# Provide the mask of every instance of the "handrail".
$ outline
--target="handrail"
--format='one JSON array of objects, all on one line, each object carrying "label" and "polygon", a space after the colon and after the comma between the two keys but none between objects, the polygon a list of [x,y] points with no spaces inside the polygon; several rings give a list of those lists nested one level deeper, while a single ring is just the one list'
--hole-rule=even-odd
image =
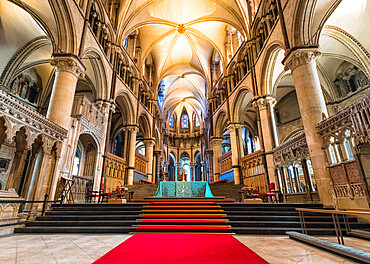
[{"label": "handrail", "polygon": [[322,213],[331,214],[333,221],[334,226],[336,235],[337,236],[338,244],[340,244],[344,245],[343,233],[342,232],[341,228],[341,224],[339,220],[338,215],[342,215],[343,221],[347,235],[350,233],[350,227],[348,219],[348,215],[363,216],[370,216],[370,211],[356,211],[332,210],[318,209],[302,208],[297,208],[294,210],[298,211],[300,219],[301,225],[302,233],[307,235],[307,230],[306,223],[304,215],[304,212]]},{"label": "handrail", "polygon": [[345,215],[369,215],[370,217],[370,210],[368,211],[353,211],[335,210],[315,209],[303,208],[296,208],[297,211],[313,212],[320,213],[336,214]]}]

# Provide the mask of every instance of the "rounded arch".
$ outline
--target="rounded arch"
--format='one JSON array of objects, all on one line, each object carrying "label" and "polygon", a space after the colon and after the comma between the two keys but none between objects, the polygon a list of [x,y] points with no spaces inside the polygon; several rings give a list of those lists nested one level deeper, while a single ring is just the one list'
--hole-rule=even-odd
[{"label": "rounded arch", "polygon": [[133,102],[132,101],[129,95],[125,92],[121,92],[115,97],[115,101],[116,105],[119,109],[127,124],[134,124],[135,122],[135,115],[134,113],[136,112],[131,102]]},{"label": "rounded arch", "polygon": [[[83,57],[87,58],[88,62],[89,63],[85,63],[86,69],[86,75],[90,75],[91,74],[94,78],[92,81],[94,82],[96,91],[96,99],[108,99],[108,92],[107,75],[106,70],[102,62],[103,61],[103,57],[99,52],[94,49],[90,48],[88,48],[85,52],[83,56]],[[91,70],[90,68],[91,65]]]},{"label": "rounded arch", "polygon": [[93,132],[84,130],[80,133],[79,138],[83,137],[90,138],[94,144],[97,150],[97,152],[101,152],[101,147],[99,143],[99,141],[97,137]]},{"label": "rounded arch", "polygon": [[237,122],[237,123],[241,121],[240,118],[241,114],[246,110],[246,108],[250,103],[253,98],[253,94],[249,88],[247,87],[242,87],[238,92],[236,96],[234,97],[236,98],[233,104],[232,108],[232,112],[233,122]]},{"label": "rounded arch", "polygon": [[149,119],[146,113],[142,113],[139,118],[138,121],[139,127],[141,128],[144,138],[150,138],[151,136],[151,127]]},{"label": "rounded arch", "polygon": [[[290,37],[292,41],[292,46],[311,45],[317,45],[322,30],[325,23],[330,16],[335,10],[342,0],[330,0],[326,1],[312,0],[305,1],[297,1],[297,4],[295,8],[294,16],[292,20],[292,29]],[[318,14],[315,12],[319,10]]]},{"label": "rounded arch", "polygon": [[[273,95],[274,79],[282,71],[284,71],[284,67],[279,59],[283,59],[285,49],[284,44],[279,41],[275,41],[267,47],[266,52],[263,59],[262,70],[260,78],[261,88],[261,92],[260,90],[262,96],[267,95]],[[281,65],[278,66],[279,61]]]},{"label": "rounded arch", "polygon": [[226,111],[220,111],[220,112],[217,116],[215,124],[214,136],[218,137],[222,137],[223,133],[226,128],[229,121],[228,115],[227,115]]}]

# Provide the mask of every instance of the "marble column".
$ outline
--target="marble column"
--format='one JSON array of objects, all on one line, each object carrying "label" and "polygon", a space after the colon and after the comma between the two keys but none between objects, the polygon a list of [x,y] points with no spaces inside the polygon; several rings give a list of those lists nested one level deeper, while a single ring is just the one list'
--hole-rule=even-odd
[{"label": "marble column", "polygon": [[59,125],[68,130],[70,125],[72,108],[74,100],[74,95],[78,78],[85,70],[85,68],[79,58],[73,55],[68,54],[54,54],[51,63],[51,65],[55,66],[56,73],[49,106],[47,114],[47,118],[52,121]]},{"label": "marble column", "polygon": [[148,159],[147,168],[147,172],[148,180],[152,182],[153,180],[153,149],[155,144],[155,140],[153,139],[146,139],[148,140],[144,140],[145,148],[145,152],[146,156]]},{"label": "marble column", "polygon": [[305,47],[306,48],[294,49],[284,58],[283,63],[286,67],[286,70],[291,69],[293,77],[304,130],[312,164],[312,166],[316,179],[318,189],[318,193],[321,201],[326,207],[332,207],[335,203],[333,200],[333,187],[329,171],[327,170],[325,153],[322,147],[323,145],[321,137],[316,131],[316,125],[323,120],[323,115],[328,116],[324,98],[322,91],[316,66],[316,58],[321,54],[317,48]]},{"label": "marble column", "polygon": [[126,127],[126,130],[129,134],[129,141],[128,152],[129,150],[128,157],[128,162],[127,173],[128,185],[133,185],[133,176],[135,167],[135,163],[136,143],[136,136],[138,131],[138,127],[134,125]]},{"label": "marble column", "polygon": [[275,99],[271,97],[266,97],[262,98],[258,98],[254,103],[254,106],[259,112],[260,121],[263,139],[263,147],[266,157],[267,174],[268,174],[269,183],[274,182],[276,185],[275,169],[275,165],[273,159],[273,150],[275,147],[275,141],[273,123],[271,115],[271,105],[275,103]]},{"label": "marble column", "polygon": [[220,172],[219,158],[222,156],[222,144],[223,138],[212,138],[211,141],[211,145],[213,152],[213,181],[215,181],[219,180]]},{"label": "marble column", "polygon": [[237,137],[237,125],[233,124],[228,125],[228,129],[230,133],[231,148],[232,156],[232,165],[234,173],[234,183],[236,184],[240,184],[241,182],[241,178],[239,161],[240,157],[239,152],[239,145]]}]

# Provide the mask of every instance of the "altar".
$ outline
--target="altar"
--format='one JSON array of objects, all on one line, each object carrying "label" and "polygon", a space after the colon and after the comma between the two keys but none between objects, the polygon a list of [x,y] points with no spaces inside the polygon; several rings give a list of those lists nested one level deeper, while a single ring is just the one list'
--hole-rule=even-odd
[{"label": "altar", "polygon": [[193,181],[188,182],[184,181],[168,181],[164,182],[160,182],[158,188],[154,197],[213,197],[211,190],[207,182]]}]

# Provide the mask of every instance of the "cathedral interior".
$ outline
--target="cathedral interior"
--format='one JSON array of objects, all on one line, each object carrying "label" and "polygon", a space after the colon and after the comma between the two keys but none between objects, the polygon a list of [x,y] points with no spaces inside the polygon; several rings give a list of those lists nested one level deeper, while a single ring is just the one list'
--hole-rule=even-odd
[{"label": "cathedral interior", "polygon": [[[75,213],[87,206],[109,207],[113,203],[124,199],[127,207],[149,202],[166,182],[188,182],[208,187],[215,197],[223,197],[220,206],[227,213],[228,202],[240,206],[261,206],[261,211],[276,210],[291,206],[298,222],[302,220],[301,213],[293,210],[304,207],[308,210],[334,210],[338,212],[361,212],[344,218],[369,231],[370,213],[370,0],[62,0],[0,0],[0,234],[8,235],[0,240],[0,245],[7,244],[16,236],[19,244],[24,237],[12,233],[85,233],[91,231],[63,223],[63,229],[36,225],[40,217],[52,215],[57,203],[76,206]],[[353,263],[328,253],[319,260],[313,258],[300,262],[296,259],[269,258],[267,252],[249,246],[246,235],[241,241],[270,263]],[[232,233],[253,234],[258,244],[266,243],[264,235],[285,235],[291,225],[281,234],[276,223],[270,225],[268,233],[248,233],[252,228],[235,227],[229,217]],[[3,256],[0,252],[0,263],[75,263],[54,259],[13,259],[13,252]],[[86,261],[93,262],[123,241],[114,236],[111,244]],[[365,251],[370,251],[370,247],[359,239],[350,243]],[[199,263],[195,262],[168,262],[173,263]]]}]

